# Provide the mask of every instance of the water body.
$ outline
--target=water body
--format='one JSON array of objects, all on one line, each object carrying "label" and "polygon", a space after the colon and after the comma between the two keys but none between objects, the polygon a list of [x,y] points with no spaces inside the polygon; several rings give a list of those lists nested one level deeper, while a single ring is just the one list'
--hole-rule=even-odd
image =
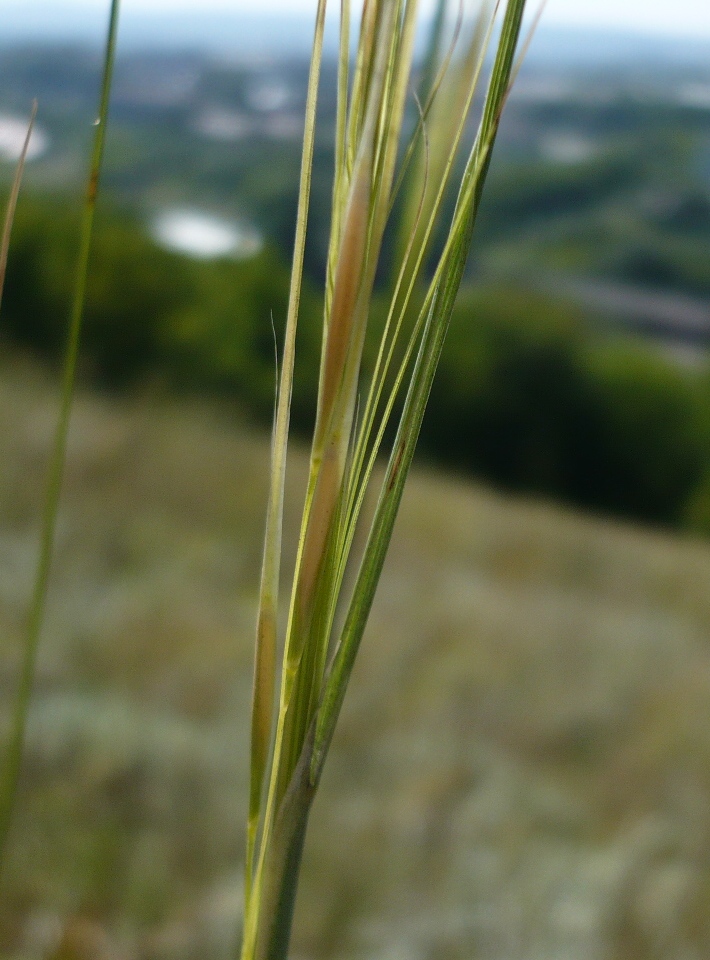
[{"label": "water body", "polygon": [[[0,161],[15,162],[19,159],[27,133],[29,119],[7,114],[0,114]],[[49,137],[39,126],[35,125],[27,153],[27,161],[37,159],[49,149]]]},{"label": "water body", "polygon": [[543,138],[539,146],[540,152],[543,158],[552,162],[564,165],[580,163],[590,160],[599,152],[599,148],[592,140],[573,131],[561,131]]},{"label": "water body", "polygon": [[203,211],[177,208],[164,211],[157,216],[152,224],[151,233],[155,240],[163,247],[200,259],[214,259],[222,257],[230,257],[234,259],[246,259],[255,255],[262,249],[263,243],[262,237],[253,227],[225,220]]}]

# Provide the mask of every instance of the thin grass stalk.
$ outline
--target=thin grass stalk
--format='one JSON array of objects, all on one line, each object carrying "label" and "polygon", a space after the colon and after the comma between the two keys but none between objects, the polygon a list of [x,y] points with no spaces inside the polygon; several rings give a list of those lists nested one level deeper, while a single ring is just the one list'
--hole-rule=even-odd
[{"label": "thin grass stalk", "polygon": [[427,52],[424,58],[419,85],[419,98],[422,103],[427,103],[434,90],[439,66],[442,59],[441,52],[443,44],[449,4],[449,0],[439,0],[434,14]]},{"label": "thin grass stalk", "polygon": [[[392,148],[381,141],[390,132],[382,120],[383,112],[399,111],[400,120],[404,102],[400,75],[391,83],[391,52],[399,37],[401,2],[390,2],[378,20],[365,119],[346,212],[323,362],[322,390],[318,406],[311,465],[314,480],[312,497],[306,508],[286,642],[287,681],[293,684],[293,693],[286,687],[287,719],[284,729],[285,760],[280,765],[278,794],[282,796],[300,754],[322,676],[328,640],[322,628],[328,621],[327,610],[332,592],[333,568],[324,561],[332,548],[331,537],[337,512],[355,405],[370,297],[384,228],[382,208],[388,205],[388,184],[393,172]],[[413,5],[404,22],[407,41],[405,53],[411,58]],[[408,74],[408,61],[401,57],[398,71]]]},{"label": "thin grass stalk", "polygon": [[[347,161],[348,94],[350,73],[350,27],[351,11],[350,0],[341,0],[338,75],[334,175],[331,220],[331,239],[327,264],[325,308],[325,318],[329,317],[331,312],[337,253],[341,238],[343,205],[342,198],[347,195],[350,179],[350,172]],[[324,339],[327,331],[327,323],[324,323]]]},{"label": "thin grass stalk", "polygon": [[0,786],[0,870],[3,865],[7,839],[16,799],[38,648],[43,623],[53,555],[57,518],[62,485],[84,307],[96,204],[104,151],[110,94],[117,40],[120,0],[112,0],[106,39],[99,105],[89,171],[88,184],[83,208],[78,265],[63,368],[60,409],[50,462],[41,530],[40,550],[26,633],[18,689],[11,724],[9,741]]},{"label": "thin grass stalk", "polygon": [[[309,487],[286,642],[280,704],[269,789],[260,843],[260,854],[254,884],[258,896],[251,896],[245,923],[243,956],[254,956],[270,938],[264,933],[264,923],[259,924],[259,905],[285,868],[286,850],[280,852],[277,825],[283,822],[285,800],[304,741],[304,735],[319,694],[319,682],[314,682],[326,663],[321,630],[313,630],[328,599],[327,574],[318,579],[322,556],[326,553],[331,522],[337,510],[340,484],[349,443],[359,363],[353,363],[353,354],[361,353],[363,333],[357,327],[367,317],[362,305],[368,301],[374,275],[377,250],[373,251],[371,210],[378,129],[385,99],[388,53],[399,26],[397,17],[401,3],[389,3],[388,17],[376,17],[379,43],[360,55],[362,75],[368,74],[368,101],[342,229],[341,253],[335,278],[331,316],[327,320],[321,392],[314,440]],[[374,241],[378,250],[381,236]],[[325,591],[324,604],[318,602]]]},{"label": "thin grass stalk", "polygon": [[[459,0],[459,6],[456,22],[448,49],[440,64],[428,95],[425,99],[418,97],[419,111],[419,120],[409,141],[400,167],[392,194],[389,213],[391,214],[419,148],[424,134],[424,128],[428,120],[430,112],[437,98],[443,82],[449,71],[452,59],[456,49],[463,22],[463,0]],[[439,8],[443,10],[446,6],[446,0],[439,0]],[[400,247],[408,245],[408,240],[402,240],[400,231]],[[438,24],[439,14],[434,20]],[[433,54],[430,48],[429,55]]]},{"label": "thin grass stalk", "polygon": [[252,714],[250,792],[245,869],[245,901],[248,907],[251,897],[258,830],[263,811],[262,807],[264,780],[269,758],[273,721],[273,706],[276,676],[277,621],[287,448],[295,353],[295,341],[300,301],[314,149],[317,94],[321,67],[326,0],[320,0],[317,13],[308,89],[299,197],[283,360],[279,387],[272,445],[271,479],[260,590]]},{"label": "thin grass stalk", "polygon": [[506,10],[477,142],[467,169],[468,181],[463,184],[449,237],[449,244],[442,260],[440,277],[436,278],[423,336],[381,493],[340,641],[325,683],[322,702],[317,717],[310,781],[314,788],[318,784],[373,599],[382,569],[435,373],[468,254],[485,178],[509,84],[526,0],[510,0]]},{"label": "thin grass stalk", "polygon": [[[483,59],[491,39],[491,26],[495,22],[500,0],[482,0],[473,24],[468,26],[469,33],[462,52],[451,65],[438,90],[427,121],[431,146],[428,160],[429,186],[425,192],[424,210],[432,210],[436,202],[438,186],[444,176],[448,177],[451,167],[449,163],[451,142],[460,143],[464,130],[461,124],[469,116],[472,99],[483,67]],[[415,163],[415,171],[410,180],[409,196],[405,197],[400,230],[400,247],[404,246],[414,230],[414,219],[418,205],[423,163],[420,150]],[[429,230],[426,243],[421,242],[421,236],[431,218],[424,214],[419,223],[416,247],[422,246],[422,257],[429,252],[432,234]],[[459,30],[463,27],[463,2],[459,14]]]},{"label": "thin grass stalk", "polygon": [[349,100],[350,109],[347,129],[346,150],[347,172],[352,175],[363,122],[372,65],[373,53],[378,16],[381,6],[378,0],[364,0],[360,28],[359,40],[352,87]]},{"label": "thin grass stalk", "polygon": [[[375,419],[394,349],[443,195],[443,184],[425,218],[424,235],[416,228],[402,265],[375,379],[363,418],[354,417],[362,352],[381,241],[392,204],[392,191],[411,61],[416,4],[401,0],[366,0],[347,123],[339,115],[338,130],[348,138],[339,151],[340,173],[335,172],[334,205],[342,204],[331,233],[332,297],[326,300],[319,400],[309,476],[286,635],[278,716],[273,742],[266,800],[258,824],[257,855],[245,918],[242,960],[286,960],[300,862],[308,817],[383,564],[424,411],[468,253],[481,192],[509,83],[525,0],[508,0],[476,142],[468,158],[446,243],[410,335],[379,425]],[[415,356],[399,427],[343,627],[335,644],[331,634],[359,513],[388,418]],[[465,112],[470,104],[483,61],[482,48],[472,75],[469,68]],[[453,165],[466,116],[462,116],[446,161],[447,176]],[[348,76],[341,61],[339,76]],[[326,665],[332,644],[335,654]]]},{"label": "thin grass stalk", "polygon": [[[363,422],[355,454],[354,482],[350,493],[351,511],[351,525],[356,522],[359,511],[352,506],[357,499],[361,500],[370,477],[397,396],[412,355],[423,321],[422,316],[413,330],[388,400],[380,418],[380,427],[370,451],[369,464],[362,477],[363,464],[397,342],[420,274],[433,230],[443,202],[480,75],[494,24],[496,6],[488,24],[486,35],[480,49],[478,66],[469,80],[468,95],[460,115],[458,129],[454,132],[444,170],[438,170],[435,199],[427,201],[429,180],[428,147],[425,153],[424,167],[419,194],[419,204],[392,296],[363,415]],[[359,498],[357,492],[360,487],[362,492]]]},{"label": "thin grass stalk", "polygon": [[[396,345],[422,265],[431,233],[443,199],[463,131],[468,111],[475,92],[495,20],[496,4],[480,54],[479,67],[470,81],[470,90],[456,135],[451,146],[445,172],[440,181],[437,197],[429,212],[429,220],[422,238],[419,231],[419,225],[425,203],[428,169],[426,164],[420,199],[420,205],[392,297],[391,304],[382,338],[355,452],[348,496],[347,521],[344,535],[340,575],[342,581],[361,510],[388,424],[422,331],[437,279],[441,272],[451,240],[447,241],[437,272],[413,329],[383,410],[379,416],[379,424],[374,440],[370,445],[370,438]],[[398,304],[401,288],[407,278],[408,286],[402,303]],[[399,314],[391,336],[388,332],[397,306]],[[413,267],[409,265],[410,257],[418,245],[418,250]],[[414,244],[418,236],[421,243]]]},{"label": "thin grass stalk", "polygon": [[0,244],[0,307],[2,301],[12,229],[23,176],[24,168],[37,114],[38,105],[35,99],[32,106],[28,127],[16,168],[7,204]]},{"label": "thin grass stalk", "polygon": [[329,631],[337,595],[338,577],[339,519],[342,509],[342,486],[346,456],[351,443],[351,432],[370,298],[385,224],[412,52],[416,3],[392,2],[380,18],[369,94],[370,98],[362,135],[361,154],[354,175],[347,219],[354,233],[344,232],[340,261],[342,286],[336,288],[324,362],[326,369],[314,444],[314,466],[319,475],[304,532],[304,548],[297,575],[289,639],[296,638],[296,684],[286,729],[286,761],[281,768],[282,792],[301,753],[305,736],[318,700],[329,646]]}]

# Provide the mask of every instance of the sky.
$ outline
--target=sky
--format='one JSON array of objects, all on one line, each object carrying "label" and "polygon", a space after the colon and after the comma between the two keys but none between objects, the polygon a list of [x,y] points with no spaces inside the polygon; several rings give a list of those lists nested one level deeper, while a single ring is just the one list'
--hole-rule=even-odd
[{"label": "sky", "polygon": [[[579,27],[613,28],[651,33],[693,37],[704,36],[710,38],[710,0],[548,0],[543,21],[550,25],[569,25]],[[255,7],[254,0],[123,0],[124,12],[174,12],[180,10],[235,12],[241,10],[254,13]],[[262,12],[296,12],[311,13],[315,10],[316,0],[258,0],[257,9]],[[71,0],[75,7],[82,6],[92,10],[105,8],[107,0]],[[48,8],[66,7],[66,0],[39,0],[40,4]],[[530,0],[530,8],[536,8],[536,0]],[[432,0],[421,0],[425,5]]]}]

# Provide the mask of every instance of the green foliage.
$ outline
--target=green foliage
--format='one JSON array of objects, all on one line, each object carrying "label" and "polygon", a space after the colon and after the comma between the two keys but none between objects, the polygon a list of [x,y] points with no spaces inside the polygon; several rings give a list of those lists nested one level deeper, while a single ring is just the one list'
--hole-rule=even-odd
[{"label": "green foliage", "polygon": [[[509,489],[528,490],[619,515],[703,528],[698,490],[710,461],[710,398],[701,377],[636,341],[617,342],[591,334],[579,311],[546,295],[491,287],[462,292],[454,312],[449,348],[444,352],[423,430],[422,443],[430,455]],[[281,342],[288,298],[289,268],[271,247],[249,260],[200,263],[158,248],[135,219],[108,208],[97,226],[87,299],[84,354],[89,371],[102,384],[119,387],[156,372],[176,389],[204,390],[237,399],[258,422],[268,423],[272,417],[275,377],[274,335]],[[61,345],[76,253],[76,222],[68,208],[56,200],[23,198],[17,213],[1,328],[19,343],[55,357]],[[303,278],[292,412],[294,427],[305,433],[312,425],[320,347],[322,302],[310,280]],[[387,310],[380,296],[372,302],[372,329],[382,330]],[[372,367],[376,356],[368,345],[365,364]]]},{"label": "green foliage", "polygon": [[635,345],[621,343],[589,347],[583,354],[583,404],[577,425],[576,441],[570,463],[574,470],[570,478],[570,493],[575,500],[625,515],[673,523],[681,519],[686,502],[698,484],[707,466],[710,447],[703,417],[703,400],[698,377],[659,355]]},{"label": "green foliage", "polygon": [[[193,286],[187,303],[183,302],[182,308],[166,318],[161,326],[161,357],[178,385],[211,390],[227,395],[236,393],[258,419],[268,421],[273,407],[275,384],[275,341],[281,343],[288,302],[289,271],[276,251],[266,249],[256,257],[238,263],[223,261],[193,270]],[[301,351],[297,373],[297,418],[304,427],[315,399],[320,341],[320,314],[322,304],[310,285],[305,286],[301,306],[303,319]]]},{"label": "green foliage", "polygon": [[707,396],[700,376],[637,341],[617,341],[590,336],[574,313],[546,299],[496,290],[469,295],[460,301],[448,351],[442,359],[440,380],[433,394],[422,440],[433,453],[509,489],[530,490],[596,509],[655,522],[679,523],[707,468],[710,449]]},{"label": "green foliage", "polygon": [[[157,247],[133,218],[105,209],[97,227],[87,292],[83,354],[90,370],[100,383],[119,387],[157,370],[178,387],[201,389],[235,395],[262,421],[271,417],[275,379],[274,335],[281,340],[288,296],[289,269],[272,248],[247,261],[218,260],[204,265]],[[69,208],[54,199],[25,200],[18,214],[11,252],[2,327],[15,341],[50,357],[57,356],[63,341],[76,249],[76,221]],[[305,285],[303,304],[302,348],[297,373],[296,418],[305,426],[317,387],[317,358],[320,341],[318,316],[322,307],[311,286]]]},{"label": "green foliage", "polygon": [[492,188],[482,206],[481,229],[489,237],[506,236],[511,219],[516,228],[524,228],[532,223],[539,225],[561,215],[569,215],[573,209],[575,218],[583,217],[598,204],[634,186],[638,178],[638,162],[635,156],[621,153],[566,167],[557,164],[519,165],[499,174],[491,183]]},{"label": "green foliage", "polygon": [[462,295],[456,308],[449,348],[442,358],[439,380],[432,396],[423,434],[424,444],[438,456],[460,464],[507,487],[563,494],[564,454],[573,413],[569,406],[579,379],[576,354],[581,331],[574,315],[544,298],[495,290]]},{"label": "green foliage", "polygon": [[[99,379],[112,384],[126,382],[157,361],[160,331],[169,327],[173,317],[188,305],[196,290],[189,263],[158,249],[130,219],[106,211],[97,229],[87,290],[84,346]],[[76,221],[66,206],[54,201],[23,202],[10,256],[6,306],[3,325],[18,342],[54,356],[64,341],[66,312],[71,293],[71,279],[76,259]]]}]

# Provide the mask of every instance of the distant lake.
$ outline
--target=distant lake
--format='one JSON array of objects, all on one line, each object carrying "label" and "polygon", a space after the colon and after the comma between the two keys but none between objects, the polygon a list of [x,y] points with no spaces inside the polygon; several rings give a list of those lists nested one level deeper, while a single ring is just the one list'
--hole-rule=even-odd
[{"label": "distant lake", "polygon": [[262,237],[253,227],[224,219],[200,210],[175,208],[161,212],[153,221],[151,233],[155,240],[163,247],[201,259],[213,259],[221,257],[231,257],[237,259],[245,259],[255,255],[260,251],[263,245]]},{"label": "distant lake", "polygon": [[592,139],[578,134],[572,131],[561,131],[554,134],[550,134],[543,138],[540,144],[540,152],[545,159],[560,164],[570,164],[581,163],[592,158],[598,153],[599,149]]},{"label": "distant lake", "polygon": [[704,110],[710,110],[710,84],[698,83],[691,83],[681,86],[676,93],[676,102],[683,106]]},{"label": "distant lake", "polygon": [[[26,136],[28,127],[28,118],[23,118],[7,114],[0,114],[0,160],[14,162],[19,159]],[[36,159],[45,153],[49,146],[49,136],[36,124],[29,145],[27,156],[28,160]]]}]

